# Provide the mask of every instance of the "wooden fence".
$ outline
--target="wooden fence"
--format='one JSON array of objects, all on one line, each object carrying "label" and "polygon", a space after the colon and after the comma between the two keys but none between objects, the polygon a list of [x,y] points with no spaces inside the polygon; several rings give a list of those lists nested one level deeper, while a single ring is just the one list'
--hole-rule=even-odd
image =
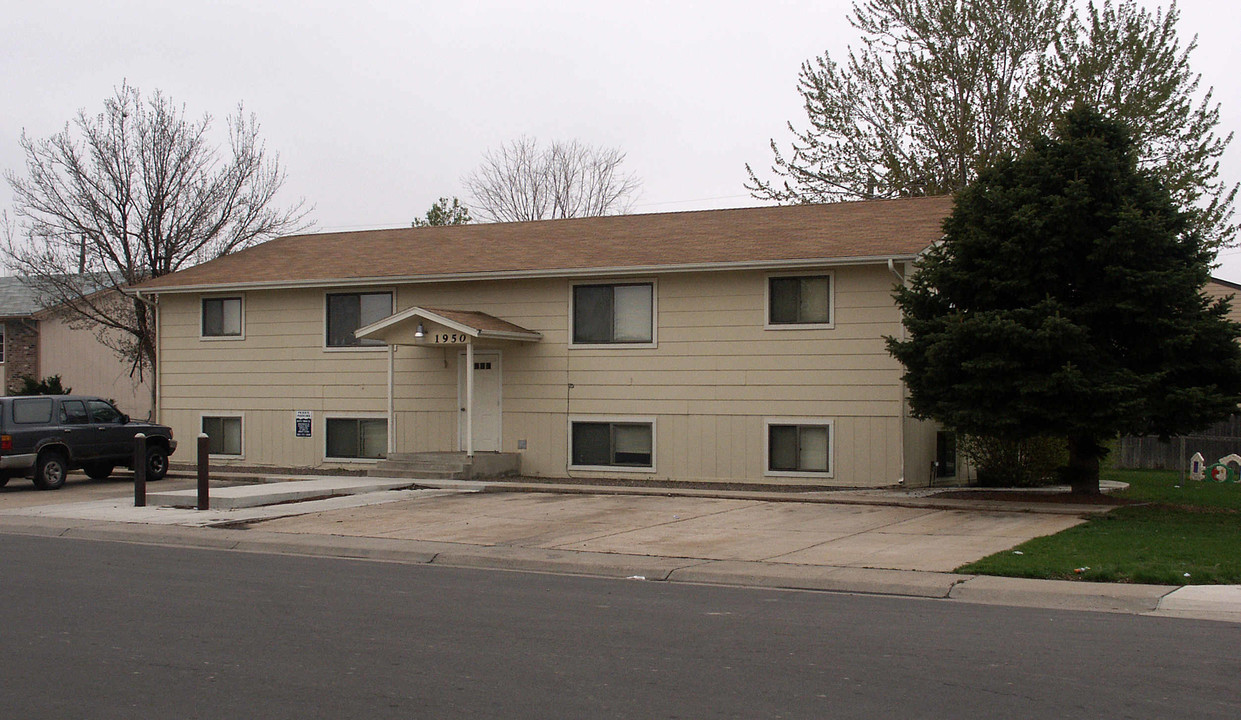
[{"label": "wooden fence", "polygon": [[1115,466],[1124,469],[1157,469],[1180,470],[1187,469],[1190,457],[1200,452],[1208,465],[1214,463],[1220,458],[1234,453],[1241,454],[1241,415],[1233,415],[1228,419],[1196,434],[1174,437],[1165,442],[1156,437],[1125,437],[1120,440],[1118,450],[1112,461]]}]

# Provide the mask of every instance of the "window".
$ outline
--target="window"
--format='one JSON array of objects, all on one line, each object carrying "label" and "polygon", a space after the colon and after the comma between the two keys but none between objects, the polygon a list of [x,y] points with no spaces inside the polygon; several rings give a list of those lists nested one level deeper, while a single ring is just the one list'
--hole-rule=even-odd
[{"label": "window", "polygon": [[36,398],[34,399],[15,399],[12,404],[13,422],[19,424],[47,424],[51,423],[53,402],[51,398]]},{"label": "window", "polygon": [[832,321],[831,310],[831,277],[827,275],[816,275],[812,276],[777,276],[768,278],[768,326],[815,325],[830,325]]},{"label": "window", "polygon": [[654,343],[653,283],[636,284],[578,285],[573,287],[573,344],[587,344]]},{"label": "window", "polygon": [[803,423],[768,423],[768,473],[779,474],[827,474],[831,472],[831,423],[816,421]]},{"label": "window", "polygon": [[327,450],[327,458],[384,458],[387,453],[387,420],[366,418],[328,418],[326,422]]},{"label": "window", "polygon": [[328,347],[383,346],[383,341],[372,339],[358,339],[353,335],[356,330],[392,315],[393,297],[391,292],[374,293],[328,294],[327,299],[326,340]]},{"label": "window", "polygon": [[239,296],[230,298],[203,298],[202,303],[202,327],[201,332],[203,337],[223,337],[240,338],[242,334],[242,300]]},{"label": "window", "polygon": [[653,422],[588,422],[576,421],[571,423],[571,466],[587,466],[653,469]]},{"label": "window", "polygon": [[242,456],[242,418],[235,416],[203,416],[202,421],[202,432],[208,436],[208,453],[211,455]]},{"label": "window", "polygon": [[108,403],[100,400],[87,400],[86,404],[91,423],[120,423],[123,415]]},{"label": "window", "polygon": [[61,402],[60,420],[62,424],[86,424],[89,419],[84,402],[79,400],[73,401],[65,401]]}]

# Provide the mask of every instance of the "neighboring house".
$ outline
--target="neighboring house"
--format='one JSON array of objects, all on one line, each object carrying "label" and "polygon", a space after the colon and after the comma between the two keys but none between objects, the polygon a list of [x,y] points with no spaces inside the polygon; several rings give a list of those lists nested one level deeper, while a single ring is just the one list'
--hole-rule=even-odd
[{"label": "neighboring house", "polygon": [[78,394],[94,395],[115,400],[120,409],[136,418],[145,418],[151,414],[150,384],[131,379],[128,364],[119,359],[112,350],[100,343],[93,330],[73,326],[65,316],[54,308],[44,310],[32,285],[21,277],[0,277],[0,378],[6,395],[21,389],[25,377],[37,380],[59,374],[63,385]]},{"label": "neighboring house", "polygon": [[0,386],[5,394],[11,394],[22,386],[24,377],[38,377],[39,360],[38,323],[33,316],[40,308],[32,290],[20,277],[0,277]]},{"label": "neighboring house", "polygon": [[926,198],[305,235],[281,238],[140,285],[131,291],[158,304],[158,416],[182,438],[209,433],[214,464],[304,468],[367,468],[386,455],[423,452],[512,453],[527,476],[855,487],[929,483],[938,449],[951,448],[933,425],[908,418],[900,365],[885,351],[884,337],[903,333],[892,292],[921,252],[940,237],[950,198]]}]

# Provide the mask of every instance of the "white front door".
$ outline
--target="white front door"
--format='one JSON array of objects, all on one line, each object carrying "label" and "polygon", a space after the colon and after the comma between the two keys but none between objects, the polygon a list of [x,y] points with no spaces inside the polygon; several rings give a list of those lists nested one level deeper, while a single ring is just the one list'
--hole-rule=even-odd
[{"label": "white front door", "polygon": [[[501,448],[501,376],[500,355],[499,351],[476,351],[474,355],[473,436],[473,449],[477,452],[498,452]],[[465,352],[459,355],[459,448],[464,451],[467,447],[466,434],[467,421],[466,414],[467,361]]]}]

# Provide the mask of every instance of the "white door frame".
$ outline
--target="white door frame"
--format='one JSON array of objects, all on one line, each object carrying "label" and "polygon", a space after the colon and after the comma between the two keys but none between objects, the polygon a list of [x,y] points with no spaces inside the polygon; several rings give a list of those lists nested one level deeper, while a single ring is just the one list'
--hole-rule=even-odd
[{"label": "white door frame", "polygon": [[495,450],[499,451],[502,438],[503,411],[502,404],[503,391],[502,354],[498,348],[490,348],[476,352],[471,342],[458,356],[459,367],[458,380],[458,404],[464,414],[464,429],[459,418],[458,428],[459,447],[465,450],[468,456],[473,456],[475,449],[475,437],[476,427],[473,410],[476,392],[474,369],[477,357],[481,355],[493,358],[496,381],[495,386],[497,408],[496,425],[496,446]]}]

